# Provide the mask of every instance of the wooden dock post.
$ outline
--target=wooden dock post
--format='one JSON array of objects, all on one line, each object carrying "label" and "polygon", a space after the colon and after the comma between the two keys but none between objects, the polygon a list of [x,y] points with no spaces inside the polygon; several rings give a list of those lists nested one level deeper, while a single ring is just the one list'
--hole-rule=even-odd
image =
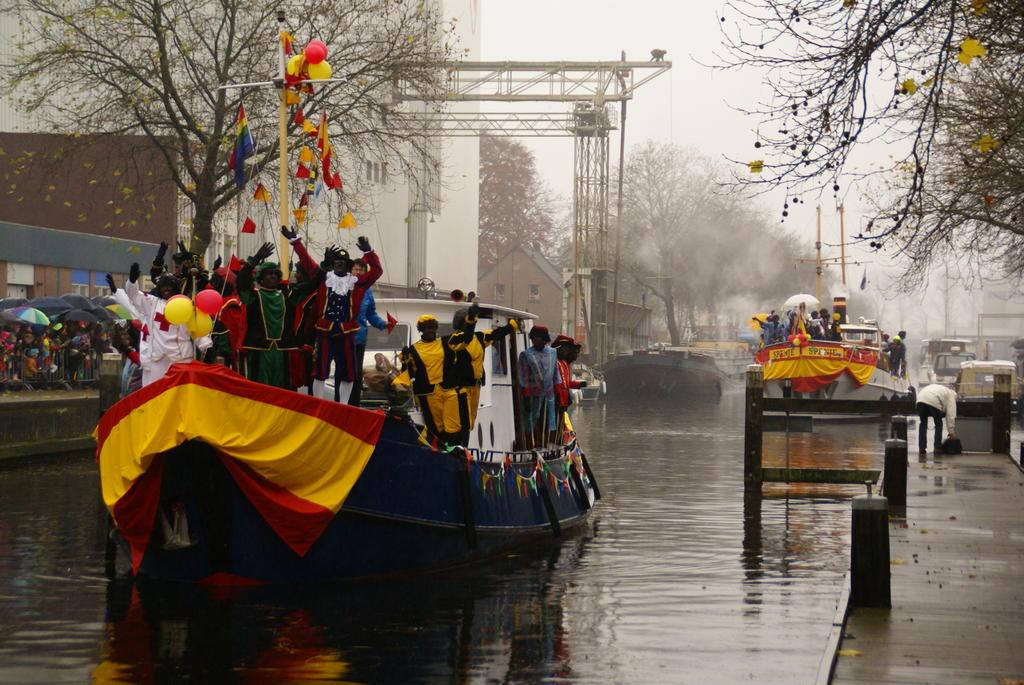
[{"label": "wooden dock post", "polygon": [[888,517],[888,501],[885,496],[872,496],[869,483],[869,494],[855,496],[852,501],[851,600],[851,605],[857,607],[891,608],[889,540]]},{"label": "wooden dock post", "polygon": [[891,418],[891,431],[890,438],[906,441],[908,432],[908,417],[901,415],[896,415]]},{"label": "wooden dock post", "polygon": [[746,394],[745,417],[744,454],[744,482],[746,487],[753,487],[760,488],[762,480],[762,448],[763,444],[762,423],[764,385],[763,368],[760,364],[751,364],[746,367]]},{"label": "wooden dock post", "polygon": [[115,403],[119,400],[121,387],[121,374],[122,356],[118,353],[103,353],[100,363],[98,386],[99,394],[99,411],[101,416]]},{"label": "wooden dock post", "polygon": [[[896,506],[906,506],[908,463],[908,448],[906,439],[890,439],[885,441],[884,475],[883,484],[883,494],[888,500],[889,505]],[[906,427],[904,422],[904,432]]]},{"label": "wooden dock post", "polygon": [[994,378],[992,425],[992,451],[996,453],[1009,454],[1010,448],[1011,377],[1008,373],[995,373]]}]

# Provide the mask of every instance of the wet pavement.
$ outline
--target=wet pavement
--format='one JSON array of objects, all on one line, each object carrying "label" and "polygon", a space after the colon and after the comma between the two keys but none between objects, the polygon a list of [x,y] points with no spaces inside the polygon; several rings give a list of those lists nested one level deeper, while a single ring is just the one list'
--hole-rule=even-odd
[{"label": "wet pavement", "polygon": [[[453,682],[791,683],[812,681],[820,663],[849,557],[849,494],[860,489],[766,486],[764,498],[744,498],[742,483],[742,393],[731,392],[716,400],[678,406],[586,405],[574,419],[604,494],[587,535],[523,550],[480,566],[413,578],[298,589],[263,588],[232,591],[152,584],[108,583],[102,577],[103,514],[98,501],[98,481],[92,461],[57,459],[5,465],[0,472],[0,683],[165,682],[267,683],[325,681],[380,683]],[[788,448],[792,465],[877,467],[883,432],[876,423],[816,427],[814,435],[792,435]],[[782,434],[765,437],[765,465],[784,465],[787,446]]]}]

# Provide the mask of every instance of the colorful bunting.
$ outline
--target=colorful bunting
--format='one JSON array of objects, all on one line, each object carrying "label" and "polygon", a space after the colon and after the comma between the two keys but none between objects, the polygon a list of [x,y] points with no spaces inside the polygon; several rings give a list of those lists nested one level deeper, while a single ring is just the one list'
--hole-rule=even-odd
[{"label": "colorful bunting", "polygon": [[255,233],[256,228],[256,224],[250,217],[246,217],[246,218],[240,230],[240,233],[251,234]]},{"label": "colorful bunting", "polygon": [[314,158],[314,154],[311,148],[304,146],[300,149],[299,158],[300,162],[304,164],[308,165],[312,163]]},{"label": "colorful bunting", "polygon": [[303,109],[300,106],[296,111],[293,117],[293,122],[297,125],[302,125],[305,120]]},{"label": "colorful bunting", "polygon": [[343,229],[352,229],[356,228],[357,224],[356,220],[352,212],[346,212],[342,217],[338,224],[338,228]]},{"label": "colorful bunting", "polygon": [[285,102],[287,106],[291,106],[300,104],[301,98],[299,94],[295,91],[290,88],[285,88]]},{"label": "colorful bunting", "polygon": [[255,201],[262,202],[266,203],[271,201],[271,197],[267,189],[262,183],[258,183],[254,193],[253,198]]},{"label": "colorful bunting", "polygon": [[311,174],[309,168],[300,162],[296,174],[296,178],[310,178]]},{"label": "colorful bunting", "polygon": [[293,215],[296,219],[296,223],[303,226],[306,222],[307,208],[298,208],[293,210]]}]

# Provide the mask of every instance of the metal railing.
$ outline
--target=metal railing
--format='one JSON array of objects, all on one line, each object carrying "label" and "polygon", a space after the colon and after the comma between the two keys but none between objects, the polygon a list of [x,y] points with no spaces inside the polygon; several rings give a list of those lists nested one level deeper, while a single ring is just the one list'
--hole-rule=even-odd
[{"label": "metal railing", "polygon": [[84,387],[97,384],[102,353],[95,350],[82,351],[70,348],[65,348],[55,351],[47,356],[31,356],[15,352],[0,351],[0,390],[27,390]]}]

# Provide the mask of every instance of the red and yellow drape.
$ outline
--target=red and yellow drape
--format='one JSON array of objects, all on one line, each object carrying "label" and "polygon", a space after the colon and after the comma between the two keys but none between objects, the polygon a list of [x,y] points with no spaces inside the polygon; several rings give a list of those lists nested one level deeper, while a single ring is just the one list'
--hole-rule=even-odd
[{"label": "red and yellow drape", "polygon": [[799,392],[812,392],[828,385],[844,373],[848,374],[859,387],[869,381],[877,367],[878,355],[876,350],[845,346],[834,343],[811,341],[809,345],[795,346],[787,344],[768,347],[758,351],[755,360],[764,366],[764,380],[791,380],[793,390]]}]

